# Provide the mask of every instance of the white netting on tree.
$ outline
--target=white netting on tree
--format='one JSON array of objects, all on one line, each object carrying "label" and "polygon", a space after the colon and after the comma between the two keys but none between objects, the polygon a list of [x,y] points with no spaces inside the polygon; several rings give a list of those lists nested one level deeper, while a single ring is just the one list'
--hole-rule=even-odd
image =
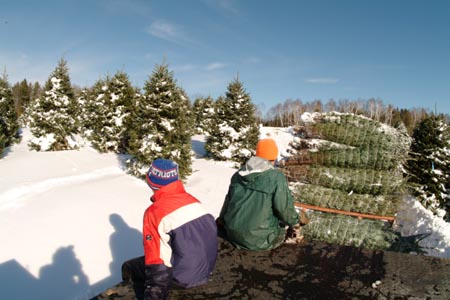
[{"label": "white netting on tree", "polygon": [[[297,203],[319,208],[309,212],[312,221],[303,228],[305,238],[322,240],[328,242],[377,249],[389,248],[395,238],[390,223],[382,220],[360,218],[341,214],[343,212],[359,213],[379,217],[394,217],[402,198],[405,181],[403,177],[402,166],[406,160],[410,143],[410,139],[404,130],[393,128],[365,117],[352,114],[325,113],[327,114],[316,114],[301,126],[295,129],[296,138],[290,150],[292,156],[286,161],[282,170],[293,184],[292,189]],[[336,212],[318,212],[320,208],[336,210]]]}]

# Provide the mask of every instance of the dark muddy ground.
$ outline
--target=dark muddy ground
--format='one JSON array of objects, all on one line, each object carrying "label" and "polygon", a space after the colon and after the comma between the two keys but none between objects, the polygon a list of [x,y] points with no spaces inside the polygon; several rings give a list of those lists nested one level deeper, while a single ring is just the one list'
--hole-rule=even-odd
[{"label": "dark muddy ground", "polygon": [[[171,289],[170,300],[209,299],[264,300],[275,299],[285,300],[314,299],[406,299],[410,300],[427,299],[450,300],[450,260],[434,258],[421,255],[403,254],[394,252],[365,250],[351,247],[332,245],[320,242],[306,242],[296,245],[286,244],[272,251],[256,252],[237,250],[229,242],[219,239],[219,255],[214,273],[209,283],[203,286],[185,290]],[[135,300],[135,294],[131,285],[123,282],[91,300],[110,299]]]}]

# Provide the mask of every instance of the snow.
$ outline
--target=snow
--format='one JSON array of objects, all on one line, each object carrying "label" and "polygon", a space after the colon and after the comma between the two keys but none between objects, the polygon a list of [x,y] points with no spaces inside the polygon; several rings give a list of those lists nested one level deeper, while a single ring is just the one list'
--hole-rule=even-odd
[{"label": "snow", "polygon": [[41,137],[33,137],[31,140],[32,143],[40,146],[42,151],[46,151],[50,149],[52,144],[57,140],[54,137],[54,133],[51,133]]},{"label": "snow", "polygon": [[[30,294],[37,299],[89,299],[117,283],[121,280],[120,268],[122,261],[142,254],[141,241],[141,225],[143,213],[150,203],[151,192],[144,181],[126,174],[122,167],[124,158],[114,154],[100,154],[86,144],[78,150],[51,152],[30,151],[26,145],[32,137],[29,129],[24,129],[21,143],[13,146],[5,151],[0,163],[0,237],[2,243],[0,254],[0,281],[2,285],[2,299],[28,299]],[[204,135],[192,136],[192,147],[195,154],[193,162],[193,173],[185,182],[186,190],[198,198],[216,218],[219,214],[232,174],[236,171],[234,162],[217,162],[204,159]],[[450,225],[428,212],[414,199],[408,198],[397,216],[397,225],[405,235],[429,232],[430,236],[420,244],[429,250],[428,255],[450,258]],[[260,127],[262,138],[275,138],[280,151],[280,158],[287,154],[286,150],[293,139],[292,128]]]},{"label": "snow", "polygon": [[445,222],[442,218],[434,217],[431,212],[427,210],[417,201],[412,198],[408,197],[402,205],[396,217],[396,223],[397,229],[403,236],[407,236],[426,233],[430,233],[430,235],[419,244],[425,251],[426,249],[428,255],[437,257],[450,258],[450,223]]}]

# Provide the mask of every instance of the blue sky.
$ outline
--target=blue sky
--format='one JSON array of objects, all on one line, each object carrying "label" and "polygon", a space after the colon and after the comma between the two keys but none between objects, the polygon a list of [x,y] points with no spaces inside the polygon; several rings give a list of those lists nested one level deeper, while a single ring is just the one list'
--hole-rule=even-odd
[{"label": "blue sky", "polygon": [[114,0],[32,1],[16,0],[0,2],[0,68],[5,69],[11,84],[23,80],[45,82],[61,57],[68,61],[72,83],[82,86],[89,86],[99,79],[123,69],[134,85],[141,88],[157,64],[167,62],[178,83],[193,100],[198,96],[211,96],[215,98],[225,94],[228,84],[238,76],[254,102],[265,110],[288,99],[301,99],[304,103],[320,98],[324,103],[331,98],[355,100],[375,98],[399,108],[423,107],[435,111],[450,114],[450,0],[317,0],[313,1],[299,0],[272,1],[264,0]]}]

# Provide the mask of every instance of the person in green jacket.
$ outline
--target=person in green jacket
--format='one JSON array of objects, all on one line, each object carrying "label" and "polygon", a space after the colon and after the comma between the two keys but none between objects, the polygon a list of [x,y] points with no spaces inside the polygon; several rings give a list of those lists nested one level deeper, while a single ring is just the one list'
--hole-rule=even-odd
[{"label": "person in green jacket", "polygon": [[241,169],[232,176],[228,191],[217,222],[218,226],[223,228],[227,239],[239,249],[256,250],[269,250],[280,246],[285,240],[287,226],[293,226],[299,222],[299,215],[294,206],[293,198],[288,187],[287,179],[284,174],[274,168],[275,162],[278,156],[278,149],[276,143],[273,139],[263,139],[258,142],[256,150],[256,156],[250,158]]}]

